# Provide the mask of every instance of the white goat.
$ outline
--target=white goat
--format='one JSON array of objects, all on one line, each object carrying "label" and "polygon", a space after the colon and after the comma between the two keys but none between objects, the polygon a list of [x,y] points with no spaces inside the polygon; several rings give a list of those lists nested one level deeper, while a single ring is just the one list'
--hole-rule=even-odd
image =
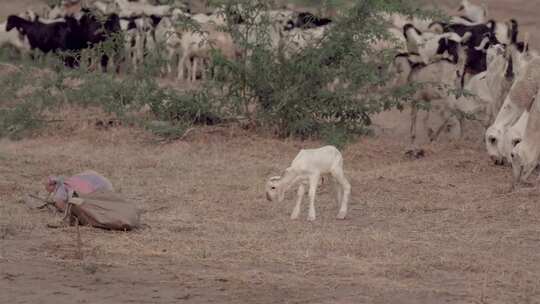
[{"label": "white goat", "polygon": [[152,15],[159,16],[164,16],[169,14],[171,10],[171,6],[167,5],[151,5],[146,3],[132,2],[125,0],[115,0],[115,4],[117,5],[120,18],[121,17],[125,17],[145,15],[148,16]]},{"label": "white goat", "polygon": [[191,77],[188,77],[191,82],[195,81],[198,69],[198,64],[210,59],[212,50],[219,50],[225,58],[231,59],[236,56],[236,48],[232,36],[228,33],[218,31],[213,24],[201,24],[201,32],[194,32],[188,31],[181,33],[181,43],[182,55],[178,63],[178,79],[183,80],[184,78],[184,68],[191,58],[193,59],[193,63],[190,67],[191,73]]},{"label": "white goat", "polygon": [[302,201],[307,186],[309,186],[308,194],[310,202],[308,216],[308,220],[312,221],[316,219],[316,215],[314,203],[317,188],[322,174],[331,174],[335,180],[336,193],[338,202],[340,206],[339,212],[337,216],[338,219],[344,219],[346,216],[351,187],[343,172],[343,159],[341,154],[338,149],[333,146],[326,146],[316,149],[303,149],[299,152],[285,172],[283,176],[275,176],[270,178],[265,186],[266,196],[269,201],[276,201],[281,202],[284,200],[285,192],[298,183],[297,202],[291,214],[291,219],[297,219],[299,215]]},{"label": "white goat", "polygon": [[469,2],[469,0],[462,0],[460,5],[458,9],[458,11],[463,11],[465,17],[471,20],[472,22],[477,23],[483,23],[486,21],[487,15],[487,9],[485,3],[482,4],[482,6],[476,5]]},{"label": "white goat", "polygon": [[6,30],[6,22],[2,22],[0,25],[0,48],[6,45],[10,45],[16,48],[20,52],[26,52],[30,50],[30,46],[27,38],[23,35],[21,35],[19,31],[15,29],[12,29],[9,31]]}]

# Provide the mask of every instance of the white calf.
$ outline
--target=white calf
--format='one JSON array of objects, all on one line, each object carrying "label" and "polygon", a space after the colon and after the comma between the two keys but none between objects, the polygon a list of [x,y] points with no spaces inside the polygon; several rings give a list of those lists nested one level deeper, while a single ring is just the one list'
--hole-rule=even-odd
[{"label": "white calf", "polygon": [[343,159],[341,153],[333,146],[326,146],[316,149],[302,149],[295,158],[282,176],[271,177],[266,185],[266,196],[269,201],[276,201],[281,202],[284,200],[285,192],[298,183],[297,201],[290,218],[295,219],[299,216],[301,203],[307,186],[309,186],[308,194],[310,201],[308,217],[309,222],[315,220],[316,214],[314,204],[316,192],[322,174],[330,174],[334,177],[337,195],[337,199],[340,204],[340,208],[337,219],[345,219],[347,212],[347,206],[350,194],[350,184],[346,178],[343,171]]}]

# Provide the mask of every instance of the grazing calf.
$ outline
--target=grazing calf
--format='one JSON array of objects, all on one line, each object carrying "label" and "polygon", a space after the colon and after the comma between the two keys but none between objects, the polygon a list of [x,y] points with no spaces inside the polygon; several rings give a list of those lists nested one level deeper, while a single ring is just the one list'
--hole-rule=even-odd
[{"label": "grazing calf", "polygon": [[326,146],[316,149],[303,149],[299,152],[285,172],[283,176],[275,176],[270,178],[266,185],[266,196],[269,201],[276,201],[281,202],[284,200],[285,192],[298,183],[297,201],[290,218],[293,219],[298,218],[303,197],[307,186],[310,203],[309,207],[308,220],[312,221],[316,219],[316,215],[314,203],[317,188],[322,174],[331,174],[335,181],[337,199],[340,206],[339,212],[337,216],[338,219],[345,219],[347,212],[349,196],[351,187],[343,172],[343,159],[341,154],[338,149],[333,146]]}]

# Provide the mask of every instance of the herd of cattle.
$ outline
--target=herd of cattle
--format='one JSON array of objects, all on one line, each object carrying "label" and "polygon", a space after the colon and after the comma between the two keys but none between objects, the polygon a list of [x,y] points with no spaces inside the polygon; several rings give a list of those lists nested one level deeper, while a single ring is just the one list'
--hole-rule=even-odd
[{"label": "herd of cattle", "polygon": [[[395,82],[391,85],[398,85],[410,82],[422,84],[416,92],[413,99],[416,103],[429,102],[432,107],[431,114],[438,114],[442,117],[439,127],[427,128],[428,115],[423,122],[431,140],[435,140],[443,130],[456,129],[456,133],[463,134],[463,120],[471,117],[481,122],[486,129],[485,142],[489,156],[497,166],[511,163],[514,177],[513,186],[526,181],[537,165],[540,154],[540,99],[535,99],[540,90],[540,58],[537,52],[528,47],[528,33],[524,33],[524,41],[518,41],[519,27],[517,20],[497,21],[488,18],[487,7],[475,5],[466,0],[462,0],[458,9],[459,15],[451,18],[449,22],[405,18],[399,15],[384,16],[394,26],[388,31],[395,37],[402,52],[395,57],[392,68],[395,73]],[[411,114],[411,139],[414,143],[416,136],[416,126],[417,106],[412,105]]]},{"label": "herd of cattle", "polygon": [[[452,128],[463,134],[463,119],[473,117],[486,127],[485,139],[489,156],[498,165],[512,163],[515,182],[525,181],[536,167],[540,151],[540,141],[534,136],[540,136],[540,101],[534,102],[540,87],[540,60],[537,53],[529,48],[527,32],[523,41],[518,41],[519,25],[515,19],[496,21],[488,18],[487,8],[462,0],[457,15],[444,22],[395,14],[379,14],[388,23],[389,38],[371,42],[374,49],[393,47],[399,50],[390,68],[395,77],[389,86],[398,86],[412,82],[421,84],[413,97],[416,103],[425,102],[432,104],[432,115],[440,115],[442,123],[434,128],[427,128],[428,114],[422,121],[431,140],[436,140],[442,131]],[[231,35],[218,29],[222,25],[233,23],[240,27],[245,26],[241,14],[225,14],[222,8],[210,14],[191,14],[189,8],[150,4],[146,1],[110,0],[109,2],[95,1],[88,7],[82,7],[80,2],[52,8],[44,18],[31,11],[9,16],[6,22],[0,25],[0,45],[10,44],[22,52],[38,49],[45,53],[65,51],[71,52],[63,61],[71,68],[79,63],[77,52],[103,41],[113,34],[120,34],[124,50],[120,57],[116,54],[102,55],[99,61],[104,69],[113,65],[118,72],[121,65],[128,65],[135,70],[144,62],[147,55],[157,50],[164,52],[166,63],[163,73],[169,75],[176,72],[177,78],[193,81],[200,75],[206,75],[200,71],[210,59],[211,51],[217,47],[226,58],[236,58],[239,53]],[[313,46],[333,24],[331,19],[317,17],[310,13],[282,9],[269,11],[266,15],[273,25],[269,34],[272,47],[278,48],[286,44],[285,55]],[[411,139],[415,143],[418,107],[413,104],[411,112]],[[178,27],[179,20],[190,20],[200,25],[201,30],[195,31]]]},{"label": "herd of cattle", "polygon": [[[117,49],[101,57],[101,66],[105,70],[112,65],[118,72],[122,66],[135,70],[143,64],[148,55],[161,51],[167,63],[164,74],[170,75],[174,71],[173,64],[177,64],[176,72],[178,79],[184,79],[185,71],[191,72],[186,77],[192,82],[199,75],[206,75],[198,70],[198,66],[209,61],[211,50],[219,49],[222,55],[230,59],[238,57],[239,52],[230,34],[219,29],[229,21],[242,28],[244,21],[240,13],[234,12],[227,14],[220,8],[209,14],[191,14],[188,6],[177,7],[169,5],[153,5],[144,0],[135,1],[121,0],[109,0],[109,2],[99,1],[90,2],[87,7],[83,7],[79,1],[51,8],[44,18],[29,10],[21,14],[8,16],[7,22],[0,24],[0,45],[9,44],[20,51],[39,50],[45,53],[54,52],[63,54],[65,65],[72,67],[78,65],[80,60],[77,56],[80,51],[100,43],[117,34],[122,37],[122,53]],[[308,12],[295,12],[291,10],[276,10],[268,12],[268,18],[274,25],[270,34],[272,47],[276,48],[285,39],[292,40],[286,53],[299,50],[322,35],[324,30],[332,21],[327,18],[319,18]],[[187,25],[196,23],[199,27],[194,29]]]}]

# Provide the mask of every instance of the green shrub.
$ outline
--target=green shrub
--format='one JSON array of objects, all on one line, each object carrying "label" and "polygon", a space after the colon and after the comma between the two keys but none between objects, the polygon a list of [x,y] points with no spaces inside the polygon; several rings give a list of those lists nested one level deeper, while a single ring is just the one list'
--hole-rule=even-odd
[{"label": "green shrub", "polygon": [[0,137],[8,137],[12,139],[20,139],[30,134],[42,126],[43,122],[41,115],[41,111],[38,105],[34,104],[31,100],[17,104],[16,106],[9,108],[0,108]]},{"label": "green shrub", "polygon": [[[165,124],[143,124],[154,133],[175,138],[193,124],[214,124],[237,119],[249,119],[249,126],[258,126],[260,130],[269,130],[280,137],[293,136],[301,138],[316,137],[339,146],[345,145],[351,138],[369,132],[372,115],[393,108],[403,109],[403,102],[408,102],[414,90],[413,86],[389,89],[384,86],[390,76],[387,71],[396,50],[379,51],[371,49],[370,42],[387,37],[386,26],[379,13],[402,12],[406,14],[426,14],[415,9],[414,1],[396,0],[365,0],[352,2],[334,18],[333,26],[327,31],[320,43],[301,52],[294,52],[286,56],[283,49],[288,45],[281,44],[277,51],[273,48],[271,39],[272,23],[264,14],[274,3],[264,0],[235,0],[231,1],[212,1],[214,5],[224,5],[228,24],[219,30],[230,32],[239,47],[240,58],[232,60],[224,57],[217,51],[213,52],[210,70],[220,71],[199,90],[181,92],[159,86],[156,79],[165,63],[159,45],[156,52],[146,54],[144,63],[136,72],[124,75],[119,79],[112,73],[105,74],[90,68],[88,58],[98,58],[102,54],[110,55],[117,61],[123,57],[123,39],[121,35],[112,35],[108,40],[82,53],[79,69],[66,69],[54,55],[44,63],[56,71],[53,76],[35,80],[22,71],[8,77],[0,77],[0,85],[5,88],[0,95],[3,99],[13,98],[24,82],[32,81],[40,88],[15,105],[3,106],[0,100],[0,135],[23,134],[25,129],[33,130],[41,124],[43,108],[57,107],[67,102],[84,106],[99,106],[121,118],[132,119],[129,114],[149,105],[153,115],[145,119],[169,122]],[[344,6],[344,1],[318,1],[298,0],[328,8]],[[233,24],[233,14],[242,14],[245,23],[242,28]],[[181,24],[188,28],[198,28],[190,22],[182,19]],[[78,79],[78,85],[65,85],[66,80]],[[22,117],[25,110],[33,114]],[[9,55],[1,54],[1,59]]]},{"label": "green shrub", "polygon": [[[327,138],[336,133],[341,137],[365,133],[370,124],[372,115],[395,107],[402,108],[403,102],[409,99],[414,90],[403,88],[387,89],[384,85],[390,76],[386,72],[396,50],[377,51],[371,48],[370,42],[378,39],[387,38],[386,24],[380,16],[381,12],[403,12],[407,14],[419,13],[412,4],[401,0],[366,0],[356,2],[334,19],[333,24],[317,47],[308,47],[304,51],[285,56],[281,47],[277,52],[272,49],[268,33],[272,26],[267,18],[255,23],[253,16],[263,15],[270,7],[270,2],[261,0],[239,0],[226,2],[226,12],[242,12],[246,25],[241,29],[229,23],[225,30],[231,33],[241,47],[242,59],[237,61],[215,56],[212,64],[230,72],[228,78],[215,79],[215,84],[225,95],[221,98],[231,102],[238,115],[250,117],[256,125],[276,131],[279,136],[316,137]],[[324,1],[325,6],[342,5],[339,1]],[[256,105],[256,112],[251,114],[249,105]],[[332,90],[328,85],[332,83],[336,84]],[[258,37],[249,41],[248,37]]]}]

